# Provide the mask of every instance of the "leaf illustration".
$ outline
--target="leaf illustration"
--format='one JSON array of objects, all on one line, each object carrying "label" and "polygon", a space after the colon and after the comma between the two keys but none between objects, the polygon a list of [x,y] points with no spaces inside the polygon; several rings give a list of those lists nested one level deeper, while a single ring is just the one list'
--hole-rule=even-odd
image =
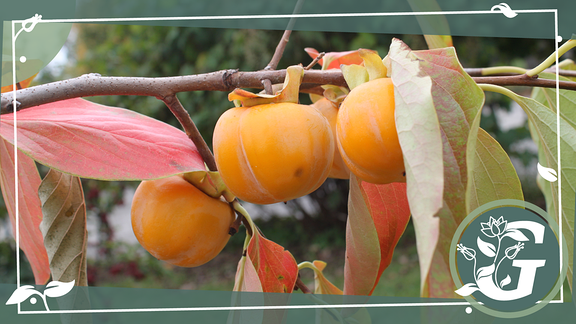
[{"label": "leaf illustration", "polygon": [[511,279],[509,275],[507,275],[507,277],[500,282],[500,286],[501,288],[509,284],[510,282],[511,284]]},{"label": "leaf illustration", "polygon": [[410,217],[410,212],[406,195],[406,183],[396,183],[377,185],[364,182],[351,174],[348,207],[349,212],[346,233],[346,254],[344,276],[344,295],[371,295],[385,269],[389,266],[397,243],[405,229]]},{"label": "leaf illustration", "polygon": [[488,257],[494,257],[496,254],[496,249],[493,244],[484,241],[479,237],[477,237],[477,244],[481,252]]},{"label": "leaf illustration", "polygon": [[553,182],[557,181],[557,174],[555,170],[554,169],[543,167],[538,161],[537,165],[537,169],[540,176],[544,179],[548,181]]},{"label": "leaf illustration", "polygon": [[462,287],[455,291],[455,292],[461,296],[468,296],[475,292],[479,290],[475,283],[470,283],[466,284]]},{"label": "leaf illustration", "polygon": [[70,292],[74,286],[75,282],[75,280],[68,282],[52,281],[47,285],[45,291],[44,289],[44,294],[49,297],[54,297],[52,298],[63,296]]},{"label": "leaf illustration", "polygon": [[521,242],[530,240],[519,230],[517,229],[508,229],[504,235],[501,237],[509,237],[515,240]]},{"label": "leaf illustration", "polygon": [[[38,106],[18,112],[18,148],[35,160],[52,168],[80,177],[110,180],[130,180],[153,179],[190,171],[206,170],[195,146],[185,133],[165,123],[129,110],[96,104],[86,100],[77,98]],[[6,114],[1,120],[0,136],[14,144],[12,114]]]},{"label": "leaf illustration", "polygon": [[478,131],[474,154],[468,156],[469,171],[468,178],[468,187],[466,191],[466,196],[467,212],[469,213],[486,203],[502,199],[511,199],[524,200],[521,183],[513,165],[508,155],[497,141],[484,130],[479,127]]},{"label": "leaf illustration", "polygon": [[34,286],[28,285],[23,285],[14,291],[6,303],[6,305],[9,305],[18,304],[26,300],[31,296],[35,294],[41,295],[39,292],[35,290]]},{"label": "leaf illustration", "polygon": [[[1,138],[0,139],[0,185],[6,207],[12,227],[12,232],[20,236],[20,247],[24,252],[29,262],[33,272],[36,284],[44,284],[49,280],[50,276],[48,257],[46,250],[44,247],[42,234],[39,229],[39,225],[42,219],[41,203],[38,197],[37,192],[41,179],[34,161],[18,150],[18,196],[19,231],[16,231],[15,172],[15,154],[13,145]],[[3,126],[0,123],[0,130]]]},{"label": "leaf illustration", "polygon": [[87,286],[86,267],[86,246],[87,242],[86,219],[86,211],[81,183],[79,178],[51,169],[42,182],[38,192],[42,205],[42,210],[44,217],[40,225],[40,229],[44,237],[44,244],[48,253],[52,278],[56,280],[52,285],[57,288],[55,295],[64,288],[58,288],[62,285],[59,281],[66,282],[75,281],[78,286]]},{"label": "leaf illustration", "polygon": [[479,280],[484,277],[491,276],[494,272],[495,268],[495,264],[493,262],[491,265],[484,267],[479,268],[477,271],[477,280]]}]

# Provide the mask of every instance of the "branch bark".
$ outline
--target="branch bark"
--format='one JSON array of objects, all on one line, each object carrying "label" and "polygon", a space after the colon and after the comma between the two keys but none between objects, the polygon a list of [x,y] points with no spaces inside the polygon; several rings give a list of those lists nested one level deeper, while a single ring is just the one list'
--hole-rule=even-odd
[{"label": "branch bark", "polygon": [[[153,96],[161,100],[176,93],[190,91],[222,91],[229,92],[237,88],[246,88],[263,89],[262,80],[268,79],[273,83],[283,83],[287,70],[258,71],[254,72],[240,72],[236,70],[223,70],[210,73],[184,76],[153,78],[129,77],[103,77],[97,74],[88,74],[75,78],[18,90],[16,97],[18,110],[52,102],[73,98],[103,95],[130,95]],[[347,86],[340,70],[306,70],[304,74],[301,91],[322,94],[320,85],[329,84],[339,86]],[[508,85],[555,88],[556,84],[554,80],[537,79],[531,78],[526,75],[472,77],[478,83],[485,83],[499,85]],[[2,93],[1,99],[0,114],[12,113],[13,92]],[[576,90],[576,82],[560,81],[560,89]]]}]

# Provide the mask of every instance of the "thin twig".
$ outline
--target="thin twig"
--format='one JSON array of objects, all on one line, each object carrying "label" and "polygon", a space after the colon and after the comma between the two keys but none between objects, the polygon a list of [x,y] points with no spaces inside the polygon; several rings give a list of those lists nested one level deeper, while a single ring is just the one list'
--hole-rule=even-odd
[{"label": "thin twig", "polygon": [[313,60],[309,65],[304,68],[304,70],[309,70],[315,65],[319,62],[319,60],[323,58],[325,54],[325,52],[321,52],[317,57],[313,59]]},{"label": "thin twig", "polygon": [[[473,77],[477,77],[484,76],[483,72],[486,68],[466,68],[463,70],[469,74],[469,75]],[[572,70],[560,69],[559,71],[559,75],[569,77],[576,77],[576,71]],[[521,74],[515,73],[501,73],[499,74],[493,74],[490,76],[504,76],[519,75]],[[551,73],[556,73],[556,69],[552,67],[545,70],[542,72]]]},{"label": "thin twig", "polygon": [[295,285],[295,287],[299,288],[304,294],[312,294],[312,291],[304,284],[300,278],[297,278]]},{"label": "thin twig", "polygon": [[285,48],[289,40],[290,35],[292,31],[290,30],[285,30],[283,35],[276,48],[272,58],[271,59],[271,60],[268,64],[264,69],[265,70],[275,70],[277,67],[281,58],[282,58]]},{"label": "thin twig", "polygon": [[190,116],[175,95],[169,95],[162,99],[162,100],[168,107],[181,124],[188,137],[193,141],[201,156],[210,171],[217,171],[217,168],[214,157],[208,146],[204,140]]},{"label": "thin twig", "polygon": [[264,89],[266,93],[266,94],[273,95],[274,93],[272,85],[272,82],[268,79],[263,79],[262,82]]},{"label": "thin twig", "polygon": [[[554,80],[532,78],[525,74],[524,75],[504,76],[482,77],[471,77],[477,83],[481,83],[497,85],[504,86],[524,86],[537,87],[552,88],[556,88],[556,81]],[[576,90],[576,82],[564,81],[559,81],[559,88],[569,90]]]}]

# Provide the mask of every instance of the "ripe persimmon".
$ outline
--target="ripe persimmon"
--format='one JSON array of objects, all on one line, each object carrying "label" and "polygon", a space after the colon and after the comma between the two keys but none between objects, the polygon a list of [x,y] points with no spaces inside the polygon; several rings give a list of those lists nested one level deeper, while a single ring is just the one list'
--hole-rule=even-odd
[{"label": "ripe persimmon", "polygon": [[395,121],[395,111],[394,88],[390,78],[378,78],[357,86],[346,96],[339,109],[336,128],[338,148],[345,163],[353,174],[367,182],[381,184],[405,181],[405,170],[402,152],[398,138]]},{"label": "ripe persimmon", "polygon": [[180,175],[165,178],[141,182],[136,191],[132,202],[131,215],[133,231],[141,245],[156,258],[178,266],[187,267],[194,267],[202,265],[211,260],[220,253],[230,238],[229,229],[235,219],[234,212],[227,202],[208,196],[187,181]]},{"label": "ripe persimmon", "polygon": [[303,196],[317,189],[326,179],[330,171],[334,156],[335,145],[329,123],[319,111],[307,105],[285,102],[228,109],[219,119],[214,130],[213,143],[215,159],[222,179],[230,191],[240,199],[257,204],[267,204],[283,202]]},{"label": "ripe persimmon", "polygon": [[[336,143],[336,125],[338,112],[338,108],[337,104],[332,102],[326,98],[322,98],[311,105],[311,106],[319,110],[326,118],[330,124],[333,135],[334,142]],[[333,163],[328,177],[332,178],[343,179],[349,179],[350,175],[350,171],[345,164],[338,149],[335,149]]]}]

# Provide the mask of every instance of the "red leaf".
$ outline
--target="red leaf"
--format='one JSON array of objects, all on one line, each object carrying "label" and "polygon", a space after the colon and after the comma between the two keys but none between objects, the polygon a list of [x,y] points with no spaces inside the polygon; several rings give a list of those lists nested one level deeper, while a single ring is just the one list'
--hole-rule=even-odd
[{"label": "red leaf", "polygon": [[281,246],[263,237],[258,232],[251,239],[247,249],[247,256],[255,268],[262,287],[262,292],[283,293],[292,293],[298,275],[298,266],[292,254]]},{"label": "red leaf", "polygon": [[349,214],[347,227],[344,295],[371,295],[378,282],[383,271],[389,266],[397,243],[404,231],[409,220],[410,214],[406,192],[406,183],[395,183],[380,185],[372,184],[364,182],[352,175],[350,181]]},{"label": "red leaf", "polygon": [[20,240],[20,247],[24,252],[31,266],[35,279],[35,283],[39,285],[45,284],[48,280],[50,276],[50,271],[47,253],[43,243],[43,237],[38,226],[42,220],[41,203],[38,194],[38,188],[41,182],[35,163],[33,160],[19,151],[18,156],[18,192],[19,232],[16,231],[15,180],[15,163],[14,146],[0,137],[0,157],[1,163],[0,186],[12,226],[13,232],[15,236],[19,234]]},{"label": "red leaf", "polygon": [[[355,51],[333,52],[329,52],[325,54],[323,58],[318,61],[322,66],[322,70],[333,69],[339,69],[341,64],[348,65],[353,65],[351,64],[360,65],[364,62],[356,50]],[[313,59],[319,56],[319,52],[313,48],[306,48],[304,49]]]},{"label": "red leaf", "polygon": [[[126,109],[104,106],[77,98],[43,105],[17,112],[18,148],[37,161],[57,170],[80,177],[110,180],[129,180],[152,179],[192,171],[205,170],[203,161],[192,141],[180,130],[162,122]],[[14,143],[12,114],[1,119],[2,126],[0,134],[9,142]]]}]

